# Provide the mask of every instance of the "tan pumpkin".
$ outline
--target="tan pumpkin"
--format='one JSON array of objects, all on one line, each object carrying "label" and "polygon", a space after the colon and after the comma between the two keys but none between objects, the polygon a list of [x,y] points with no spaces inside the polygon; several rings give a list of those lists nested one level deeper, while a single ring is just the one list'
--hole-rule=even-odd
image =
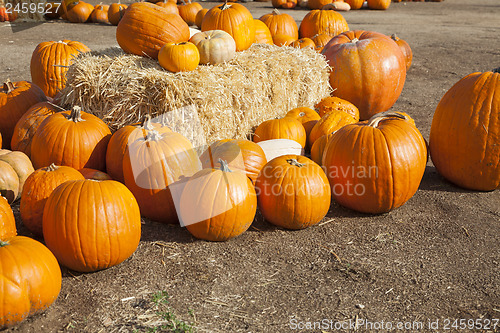
[{"label": "tan pumpkin", "polygon": [[334,1],[330,3],[323,6],[321,9],[325,10],[344,11],[348,11],[351,9],[349,4],[345,2],[341,1]]},{"label": "tan pumpkin", "polygon": [[255,130],[253,138],[253,142],[259,142],[272,139],[288,139],[293,140],[297,142],[303,147],[305,147],[307,138],[305,129],[301,122],[291,117],[283,117],[285,118],[267,120],[260,124]]},{"label": "tan pumpkin", "polygon": [[12,203],[17,198],[19,191],[19,178],[16,172],[12,166],[8,163],[0,160],[0,195],[6,198],[9,203]]},{"label": "tan pumpkin", "polygon": [[22,152],[18,151],[13,151],[0,155],[0,161],[6,162],[13,168],[17,175],[19,179],[19,184],[18,193],[16,199],[20,198],[23,191],[24,184],[29,175],[34,172],[34,169],[31,161],[27,155]]},{"label": "tan pumpkin", "polygon": [[197,33],[190,38],[190,42],[196,46],[199,52],[200,64],[209,64],[213,65],[232,60],[236,53],[236,44],[232,36],[228,33],[222,30],[210,30]]},{"label": "tan pumpkin", "polygon": [[295,21],[292,16],[286,13],[282,13],[275,8],[270,14],[266,14],[260,17],[260,20],[264,22],[268,27],[273,37],[277,35],[286,35],[291,37],[297,40],[299,36],[298,27]]}]

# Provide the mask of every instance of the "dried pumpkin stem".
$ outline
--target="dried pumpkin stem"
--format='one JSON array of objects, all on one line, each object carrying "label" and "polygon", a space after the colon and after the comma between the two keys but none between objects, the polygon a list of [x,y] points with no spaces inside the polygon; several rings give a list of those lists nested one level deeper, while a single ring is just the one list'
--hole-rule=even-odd
[{"label": "dried pumpkin stem", "polygon": [[146,130],[152,130],[153,128],[151,124],[151,118],[150,114],[145,114],[141,123],[141,127],[142,127]]},{"label": "dried pumpkin stem", "polygon": [[231,5],[229,5],[227,0],[225,0],[224,4],[220,7],[218,7],[222,10],[225,10],[231,7]]},{"label": "dried pumpkin stem", "polygon": [[45,171],[49,171],[49,172],[57,170],[59,167],[57,166],[53,163],[52,163],[47,167],[46,166]]},{"label": "dried pumpkin stem", "polygon": [[288,159],[285,161],[291,165],[299,167],[303,167],[306,165],[301,163],[300,163],[296,160],[298,159],[293,158],[292,159]]},{"label": "dried pumpkin stem", "polygon": [[359,41],[359,39],[357,38],[353,38],[351,41],[351,43],[355,43]]},{"label": "dried pumpkin stem", "polygon": [[6,82],[3,83],[3,90],[8,94],[12,92],[15,88],[14,84],[12,83],[10,79],[7,79]]},{"label": "dried pumpkin stem", "polygon": [[280,11],[276,8],[275,8],[272,13],[274,14],[272,15],[280,15]]},{"label": "dried pumpkin stem", "polygon": [[81,107],[79,106],[73,106],[73,108],[69,116],[69,120],[73,121],[74,122],[80,122],[84,120],[81,117]]},{"label": "dried pumpkin stem", "polygon": [[381,121],[385,119],[393,117],[404,120],[409,120],[406,116],[396,112],[388,111],[384,111],[386,112],[381,112],[374,115],[368,120],[368,126],[377,127],[380,122]]},{"label": "dried pumpkin stem", "polygon": [[8,241],[4,241],[0,240],[0,248],[6,246],[10,244]]},{"label": "dried pumpkin stem", "polygon": [[159,132],[155,130],[149,130],[147,134],[145,139],[147,140],[145,141],[159,141],[161,138],[161,136]]},{"label": "dried pumpkin stem", "polygon": [[224,172],[232,172],[232,170],[230,170],[228,165],[227,161],[223,160],[220,158],[219,157],[218,161],[221,165],[219,169]]}]

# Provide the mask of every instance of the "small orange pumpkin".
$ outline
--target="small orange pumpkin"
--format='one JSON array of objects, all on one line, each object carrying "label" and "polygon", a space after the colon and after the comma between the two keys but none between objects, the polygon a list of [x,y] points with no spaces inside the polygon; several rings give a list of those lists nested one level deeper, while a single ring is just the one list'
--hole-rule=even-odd
[{"label": "small orange pumpkin", "polygon": [[160,50],[158,56],[158,60],[160,65],[167,70],[175,73],[180,72],[189,71],[193,71],[199,65],[200,61],[200,54],[197,47],[193,43],[189,42],[182,42],[178,43],[168,43],[163,46]]},{"label": "small orange pumpkin", "polygon": [[321,118],[319,114],[314,110],[310,108],[306,107],[300,107],[291,110],[284,116],[291,117],[300,121],[304,127],[306,131],[306,135],[308,138],[311,131],[314,126]]},{"label": "small orange pumpkin", "polygon": [[297,142],[303,147],[305,147],[307,138],[305,129],[301,122],[291,117],[283,117],[285,118],[267,120],[260,124],[256,129],[253,137],[253,141],[257,143],[263,141],[273,139],[288,139],[293,140]]},{"label": "small orange pumpkin", "polygon": [[295,41],[290,44],[291,47],[300,48],[309,48],[314,49],[316,46],[313,40],[309,38],[305,37],[306,38],[302,38]]},{"label": "small orange pumpkin", "polygon": [[7,199],[0,195],[0,240],[3,240],[12,237],[16,236],[17,232],[16,226],[15,219],[12,209]]},{"label": "small orange pumpkin", "polygon": [[195,25],[196,21],[196,16],[200,10],[204,9],[203,8],[200,3],[196,2],[192,2],[189,0],[186,1],[182,0],[182,3],[178,5],[179,14],[183,19],[189,26]]},{"label": "small orange pumpkin", "polygon": [[266,14],[260,17],[260,20],[264,22],[268,27],[273,37],[277,35],[286,35],[291,37],[295,40],[299,38],[298,27],[295,21],[292,16],[286,13],[282,13],[275,8],[270,14]]},{"label": "small orange pumpkin", "polygon": [[401,39],[394,34],[392,34],[390,38],[394,40],[401,50],[406,60],[406,68],[407,72],[410,67],[411,67],[412,61],[413,56],[412,51],[409,45],[405,40]]},{"label": "small orange pumpkin", "polygon": [[111,24],[115,26],[117,26],[119,22],[123,16],[128,6],[124,4],[118,3],[115,3],[111,4],[108,10],[108,19]]},{"label": "small orange pumpkin", "polygon": [[322,136],[329,134],[338,130],[344,126],[350,124],[356,123],[357,121],[353,116],[345,112],[341,111],[331,111],[323,116],[314,126],[311,131],[308,139],[309,149],[313,145],[316,140]]},{"label": "small orange pumpkin", "polygon": [[322,118],[326,114],[333,111],[342,111],[347,113],[354,117],[359,122],[359,111],[357,107],[353,104],[343,99],[334,96],[330,96],[323,99],[315,105],[316,111],[317,109],[319,114]]}]

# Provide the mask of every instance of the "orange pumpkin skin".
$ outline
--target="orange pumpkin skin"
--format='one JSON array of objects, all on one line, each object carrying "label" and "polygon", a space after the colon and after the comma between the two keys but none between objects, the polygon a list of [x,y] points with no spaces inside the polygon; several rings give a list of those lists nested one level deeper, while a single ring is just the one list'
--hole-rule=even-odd
[{"label": "orange pumpkin skin", "polygon": [[297,5],[297,0],[272,0],[272,6],[275,8],[291,9],[296,7]]},{"label": "orange pumpkin skin", "polygon": [[12,150],[23,151],[29,158],[31,155],[31,144],[33,136],[40,125],[47,117],[61,110],[49,102],[41,102],[32,106],[21,118],[17,123],[14,129],[11,141],[11,146]]},{"label": "orange pumpkin skin", "polygon": [[328,143],[336,132],[336,131],[329,134],[325,135],[324,135],[315,140],[314,144],[312,144],[310,151],[311,160],[312,160],[319,165],[322,165],[322,162],[323,154],[328,144]]},{"label": "orange pumpkin skin", "polygon": [[114,4],[111,4],[108,10],[108,19],[111,24],[115,26],[117,26],[119,22],[123,16],[128,6],[124,4],[116,3],[112,3]]},{"label": "orange pumpkin skin", "polygon": [[327,44],[322,52],[332,69],[330,73],[330,84],[334,91],[332,95],[353,103],[359,110],[361,120],[365,120],[377,113],[388,110],[396,101],[399,97],[403,88],[406,77],[406,63],[403,55],[396,43],[388,37],[379,33],[359,30],[345,32],[335,37]]},{"label": "orange pumpkin skin", "polygon": [[140,240],[141,232],[141,219],[138,204],[131,192],[121,183],[111,180],[100,181],[90,180],[71,180],[60,185],[52,192],[45,204],[43,215],[43,235],[48,248],[52,251],[62,265],[79,272],[91,272],[108,268],[119,264],[131,256],[136,250]]},{"label": "orange pumpkin skin", "polygon": [[264,122],[259,125],[256,129],[253,137],[253,141],[257,143],[263,141],[273,139],[288,139],[293,140],[297,142],[303,147],[305,147],[307,138],[305,129],[301,122],[297,120],[290,117],[286,117],[278,119],[272,119]]},{"label": "orange pumpkin skin", "polygon": [[180,200],[179,213],[182,223],[194,237],[210,241],[224,241],[239,236],[249,228],[255,216],[257,208],[257,200],[254,186],[248,177],[243,173],[230,170],[226,165],[217,169],[204,169],[195,174],[186,184]]},{"label": "orange pumpkin skin", "polygon": [[156,6],[157,5],[167,10],[169,13],[174,14],[180,15],[179,10],[179,9],[176,3],[170,2],[156,2]]},{"label": "orange pumpkin skin", "polygon": [[274,45],[279,46],[289,46],[294,42],[297,40],[293,37],[288,35],[281,34],[277,34],[272,37]]},{"label": "orange pumpkin skin", "polygon": [[105,165],[106,148],[111,136],[111,133],[107,125],[99,118],[91,114],[82,111],[79,107],[75,106],[73,110],[56,113],[46,118],[38,128],[33,138],[32,143],[31,158],[36,169],[48,166],[53,163],[57,165],[63,165],[70,166],[78,170],[86,167],[104,171]]},{"label": "orange pumpkin skin", "polygon": [[269,29],[265,23],[258,19],[254,19],[255,31],[255,39],[254,43],[260,43],[264,44],[273,45],[273,39]]},{"label": "orange pumpkin skin", "polygon": [[205,15],[203,19],[201,29],[202,31],[217,30],[223,30],[230,34],[234,39],[236,43],[236,51],[242,51],[248,49],[253,43],[255,39],[255,28],[252,15],[246,7],[237,3],[226,4],[216,6],[210,9]]},{"label": "orange pumpkin skin", "polygon": [[128,147],[123,160],[123,171],[125,185],[132,191],[138,202],[143,216],[159,222],[174,224],[178,223],[178,219],[174,199],[179,197],[177,191],[182,188],[182,181],[190,177],[201,169],[201,163],[189,140],[179,134],[166,129],[159,129],[149,130],[142,128],[129,134]]},{"label": "orange pumpkin skin", "polygon": [[347,22],[341,14],[332,10],[327,10],[315,9],[306,14],[301,23],[299,29],[299,34],[301,38],[308,37],[312,37],[318,34],[324,34],[332,36],[335,36],[341,33],[349,30]]},{"label": "orange pumpkin skin", "polygon": [[102,180],[112,180],[111,176],[110,176],[106,173],[99,170],[94,169],[90,168],[84,168],[78,171],[83,175],[85,179]]},{"label": "orange pumpkin skin", "polygon": [[406,68],[407,72],[410,67],[411,67],[412,61],[413,56],[412,51],[409,45],[405,40],[401,39],[394,34],[392,34],[391,37],[396,43],[399,47],[401,51],[402,51],[406,61]]},{"label": "orange pumpkin skin", "polygon": [[350,124],[356,123],[358,121],[349,114],[341,111],[336,112],[334,111],[328,113],[321,118],[315,125],[312,129],[309,136],[308,140],[310,149],[315,142],[315,141],[321,137],[321,136],[329,134],[338,130],[344,126]]},{"label": "orange pumpkin skin", "polygon": [[254,184],[261,169],[267,162],[265,154],[261,147],[257,144],[251,141],[243,139],[228,139],[217,141],[209,146],[207,150],[200,156],[201,163],[203,168],[215,168],[220,166],[219,159],[227,161],[229,168],[234,171],[238,171],[246,174]]},{"label": "orange pumpkin skin", "polygon": [[91,22],[102,24],[110,24],[108,17],[108,15],[109,5],[103,5],[102,4],[95,6],[95,7],[91,14],[90,18]]},{"label": "orange pumpkin skin", "polygon": [[297,40],[290,44],[291,47],[300,48],[309,48],[313,49],[315,48],[315,44],[313,40],[312,42],[312,39],[306,37]]},{"label": "orange pumpkin skin", "polygon": [[17,235],[17,231],[15,221],[14,215],[11,207],[6,198],[0,195],[0,240],[8,239]]},{"label": "orange pumpkin skin", "polygon": [[33,53],[31,59],[30,68],[32,81],[40,87],[47,96],[53,97],[66,85],[66,73],[74,58],[81,53],[91,51],[88,47],[81,43],[76,41],[67,40],[44,42],[38,44]]},{"label": "orange pumpkin skin", "polygon": [[333,0],[309,0],[308,3],[308,8],[312,10],[324,8],[322,7],[333,2]]},{"label": "orange pumpkin skin", "polygon": [[499,143],[500,133],[500,72],[473,73],[464,77],[445,93],[435,111],[432,122],[429,140],[431,158],[438,172],[449,181],[463,188],[482,191],[490,191],[500,188],[500,147]]},{"label": "orange pumpkin skin", "polygon": [[353,104],[348,101],[334,96],[330,96],[323,99],[315,105],[315,109],[317,109],[320,116],[323,117],[327,113],[334,111],[340,111],[345,112],[351,115],[359,122],[359,111],[357,107]]},{"label": "orange pumpkin skin", "polygon": [[32,106],[38,103],[48,101],[42,90],[36,85],[26,81],[13,82],[6,80],[0,90],[0,132],[2,136],[2,140],[3,148],[10,149],[11,138],[13,134],[14,128],[19,120],[28,110]]},{"label": "orange pumpkin skin", "polygon": [[71,180],[84,180],[83,175],[75,169],[67,166],[57,166],[53,164],[37,170],[28,177],[25,183],[23,194],[21,195],[20,212],[23,223],[30,231],[37,235],[43,235],[42,226],[42,221],[44,206],[49,196],[56,187],[65,182]]},{"label": "orange pumpkin skin", "polygon": [[207,13],[209,9],[207,8],[203,8],[197,12],[195,20],[195,24],[200,30],[201,28],[203,19],[206,14]]},{"label": "orange pumpkin skin", "polygon": [[76,23],[83,23],[88,21],[94,8],[92,5],[83,1],[76,0],[76,1],[68,5],[66,9],[66,17],[69,22]]},{"label": "orange pumpkin skin", "polygon": [[344,2],[348,3],[350,6],[352,10],[356,10],[361,8],[365,0],[344,0]]},{"label": "orange pumpkin skin", "polygon": [[160,65],[167,70],[175,73],[179,72],[192,71],[196,69],[200,62],[200,54],[198,49],[193,43],[189,42],[182,42],[180,43],[168,43],[163,46],[160,50],[158,56],[158,60]]},{"label": "orange pumpkin skin", "polygon": [[169,13],[161,7],[154,4],[142,2],[130,4],[117,27],[116,34],[116,38],[119,45],[125,52],[143,56],[148,56],[154,59],[158,59],[158,52],[163,45],[170,42],[177,43],[189,40],[190,36],[189,27],[179,15]]},{"label": "orange pumpkin skin", "polygon": [[16,236],[11,238],[0,240],[0,280],[0,304],[4,305],[0,309],[0,329],[17,325],[29,316],[47,308],[56,300],[61,289],[62,275],[58,262],[52,253],[40,242],[24,236]]},{"label": "orange pumpkin skin", "polygon": [[261,16],[259,19],[267,25],[270,31],[273,38],[277,35],[285,35],[289,36],[293,38],[293,40],[297,40],[299,36],[298,27],[295,21],[292,16],[286,13],[282,13],[275,8],[272,13]]},{"label": "orange pumpkin skin", "polygon": [[331,40],[332,36],[325,34],[317,34],[312,37],[311,38],[315,44],[315,49],[317,52],[321,52],[326,44]]},{"label": "orange pumpkin skin", "polygon": [[369,9],[384,10],[388,9],[391,3],[391,0],[367,0],[367,4]]},{"label": "orange pumpkin skin", "polygon": [[200,10],[204,9],[203,8],[200,3],[196,2],[191,2],[188,0],[188,2],[185,2],[178,5],[179,14],[186,23],[190,26],[195,25],[196,21],[196,16]]},{"label": "orange pumpkin skin", "polygon": [[[318,113],[314,110],[310,108],[306,107],[301,107],[290,110],[284,117],[291,117],[301,122],[306,132],[307,141],[309,140],[309,136],[312,129],[315,125],[321,118]],[[309,146],[308,142],[305,143]]]},{"label": "orange pumpkin skin", "polygon": [[303,229],[319,222],[328,212],[331,199],[331,192],[327,177],[321,167],[306,157],[294,155],[284,155],[273,159],[266,164],[259,175],[256,182],[256,189],[259,209],[266,220],[278,226],[289,229]]},{"label": "orange pumpkin skin", "polygon": [[387,212],[401,206],[415,194],[423,176],[427,160],[427,150],[425,141],[416,127],[402,115],[389,112],[385,112],[373,116],[370,120],[344,126],[336,132],[329,142],[323,156],[323,165],[332,189],[332,195],[338,203],[348,208],[365,213],[377,214]]}]

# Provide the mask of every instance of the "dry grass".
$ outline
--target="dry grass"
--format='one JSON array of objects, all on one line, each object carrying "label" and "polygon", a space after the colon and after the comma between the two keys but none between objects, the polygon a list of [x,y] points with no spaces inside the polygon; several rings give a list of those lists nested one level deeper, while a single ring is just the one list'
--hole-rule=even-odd
[{"label": "dry grass", "polygon": [[62,92],[62,102],[66,105],[81,105],[84,110],[100,117],[114,130],[124,125],[138,122],[147,112],[154,118],[164,114],[168,115],[167,125],[189,138],[196,145],[203,144],[203,132],[208,144],[221,138],[247,138],[255,127],[263,121],[282,116],[293,107],[312,106],[331,92],[328,80],[328,66],[322,55],[310,50],[255,44],[250,49],[238,53],[232,61],[214,66],[199,66],[196,71],[175,74],[162,69],[156,60],[125,54],[119,48],[111,48],[101,52],[93,52],[80,55],[69,69],[67,75],[67,86]]}]

